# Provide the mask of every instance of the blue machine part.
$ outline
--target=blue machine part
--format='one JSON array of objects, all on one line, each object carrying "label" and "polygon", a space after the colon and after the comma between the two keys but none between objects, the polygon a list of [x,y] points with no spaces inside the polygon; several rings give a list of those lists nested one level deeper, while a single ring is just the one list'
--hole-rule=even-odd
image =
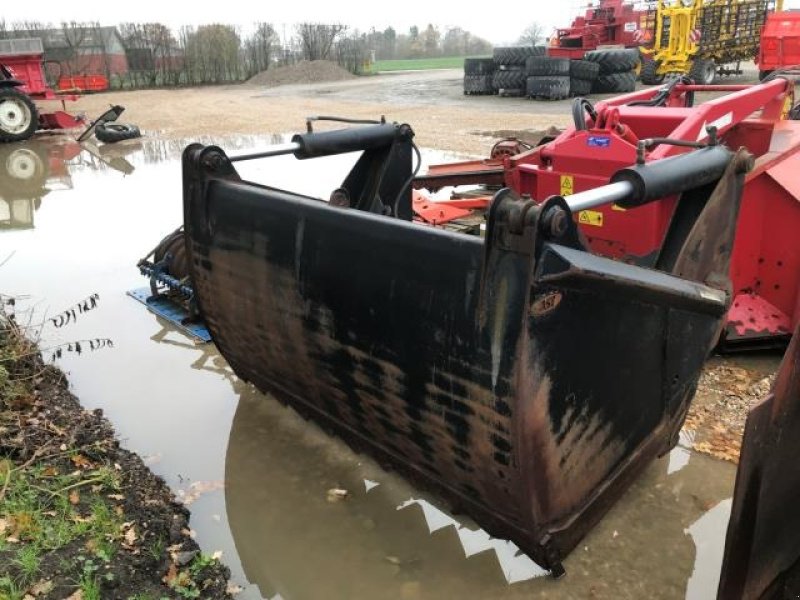
[{"label": "blue machine part", "polygon": [[126,292],[129,296],[142,303],[153,313],[167,320],[185,334],[206,344],[211,341],[211,335],[203,322],[193,322],[189,320],[190,315],[184,308],[164,295],[153,296],[149,287],[145,287]]}]

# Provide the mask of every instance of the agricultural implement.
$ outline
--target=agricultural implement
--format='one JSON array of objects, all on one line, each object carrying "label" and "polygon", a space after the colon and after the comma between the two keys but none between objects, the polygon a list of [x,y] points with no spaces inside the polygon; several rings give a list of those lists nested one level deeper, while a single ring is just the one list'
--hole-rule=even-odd
[{"label": "agricultural implement", "polygon": [[762,80],[777,70],[794,67],[800,65],[800,11],[794,10],[773,13],[768,17],[762,34],[759,54],[756,62],[759,67],[759,75]]},{"label": "agricultural implement", "polygon": [[740,62],[754,60],[758,56],[762,30],[769,14],[782,9],[783,0],[656,0],[654,11],[654,33],[652,44],[642,50],[648,57],[643,63],[641,75],[642,82],[646,84],[661,84],[668,75],[687,75],[697,83],[712,84],[718,75],[741,74]]},{"label": "agricultural implement", "polygon": [[[41,40],[37,38],[0,40],[0,143],[5,142],[23,141],[29,138],[39,129],[73,129],[83,125],[85,118],[71,115],[65,110],[65,101],[76,101],[78,96],[71,94],[56,94],[47,84],[43,67],[44,53]],[[62,110],[47,111],[37,108],[37,101],[61,101]]]},{"label": "agricultural implement", "polygon": [[[794,84],[779,77],[759,85],[702,86],[676,80],[663,87],[648,89],[592,105],[585,99],[575,99],[574,124],[555,138],[547,138],[539,147],[511,156],[432,167],[427,175],[416,179],[415,187],[432,189],[464,185],[507,186],[536,200],[586,191],[613,182],[614,173],[624,165],[645,164],[686,153],[690,148],[720,142],[732,148],[745,147],[756,157],[756,167],[747,175],[730,276],[735,296],[720,343],[727,349],[784,345],[800,320],[800,246],[796,240],[800,224],[800,192],[796,174],[800,166],[800,123],[786,118],[793,105]],[[633,211],[615,205],[576,211],[578,222],[590,248],[598,254],[649,268],[668,268],[675,258],[674,232],[683,220],[691,218],[701,206],[689,197],[664,194],[664,200]],[[440,227],[459,222],[490,204],[490,196],[471,193],[469,198],[426,204],[435,209],[425,213],[423,218]],[[694,106],[694,95],[714,91],[728,94]]]},{"label": "agricultural implement", "polygon": [[549,56],[572,59],[583,59],[586,53],[605,46],[633,48],[652,42],[654,27],[654,11],[647,6],[643,9],[628,0],[600,0],[598,5],[587,8],[585,14],[575,18],[570,27],[558,29],[550,42],[547,52]]},{"label": "agricultural implement", "polygon": [[[674,447],[705,358],[717,341],[730,300],[728,275],[742,191],[753,157],[712,142],[660,160],[619,160],[612,179],[570,197],[557,193],[532,198],[505,187],[477,212],[445,202],[440,210],[413,190],[413,132],[408,125],[378,123],[350,129],[297,135],[291,143],[246,156],[230,157],[219,147],[193,144],[183,152],[185,253],[177,260],[187,268],[191,294],[217,346],[238,376],[271,393],[426,489],[436,491],[458,511],[468,513],[492,535],[510,539],[554,575],[563,574],[562,561],[652,459]],[[672,261],[648,269],[592,254],[576,226],[576,213],[615,203],[634,213],[661,205],[677,194],[689,197],[696,209],[670,227]],[[343,183],[326,201],[242,180],[234,167],[238,162],[291,153],[300,160],[359,151],[361,155]],[[465,210],[460,218],[438,221],[441,211]]]}]

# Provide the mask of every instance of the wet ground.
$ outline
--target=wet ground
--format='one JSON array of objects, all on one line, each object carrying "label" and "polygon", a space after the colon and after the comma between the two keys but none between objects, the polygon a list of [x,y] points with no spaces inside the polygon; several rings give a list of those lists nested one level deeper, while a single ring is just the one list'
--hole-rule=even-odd
[{"label": "wet ground", "polygon": [[[666,458],[656,462],[566,562],[567,578],[554,582],[509,543],[490,539],[472,523],[442,512],[431,499],[248,386],[237,380],[212,345],[198,345],[149,313],[124,292],[145,285],[134,264],[182,220],[179,154],[185,142],[149,140],[86,150],[55,137],[47,142],[3,147],[0,153],[0,292],[19,297],[18,313],[28,310],[30,331],[40,335],[43,349],[66,344],[56,361],[68,374],[73,390],[88,409],[102,408],[127,446],[140,454],[190,506],[197,540],[207,554],[221,549],[235,581],[245,588],[240,598],[611,598],[710,598],[716,589],[735,473],[734,465],[692,452],[689,438]],[[244,178],[325,197],[347,171],[353,157],[338,157],[308,164],[286,158],[245,164]],[[257,148],[281,138],[215,139],[226,150]],[[95,294],[97,307],[87,311],[76,305]],[[425,152],[429,162],[448,160],[442,153]],[[347,490],[345,499],[329,491]]]}]

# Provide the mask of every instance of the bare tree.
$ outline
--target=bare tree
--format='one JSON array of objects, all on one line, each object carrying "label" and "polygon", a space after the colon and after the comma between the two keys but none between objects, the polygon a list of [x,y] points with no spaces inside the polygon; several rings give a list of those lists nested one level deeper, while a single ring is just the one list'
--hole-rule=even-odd
[{"label": "bare tree", "polygon": [[536,46],[545,40],[545,29],[540,23],[533,22],[524,29],[518,40],[518,45],[531,46]]},{"label": "bare tree", "polygon": [[302,45],[303,57],[307,60],[326,60],[330,58],[332,49],[336,40],[348,28],[344,25],[340,24],[302,23],[296,26],[296,31]]},{"label": "bare tree", "polygon": [[336,43],[336,54],[338,64],[352,73],[359,74],[364,72],[370,61],[371,53],[368,48],[367,39],[367,35],[356,33],[343,37]]},{"label": "bare tree", "polygon": [[278,52],[279,38],[277,32],[271,24],[261,22],[256,24],[256,28],[253,34],[244,41],[246,69],[248,77],[265,70],[268,69],[275,56]]}]

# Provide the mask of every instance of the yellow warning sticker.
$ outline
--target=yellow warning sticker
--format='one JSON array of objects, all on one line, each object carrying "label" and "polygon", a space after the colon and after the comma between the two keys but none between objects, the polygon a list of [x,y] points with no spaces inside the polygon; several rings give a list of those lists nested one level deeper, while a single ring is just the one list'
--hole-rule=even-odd
[{"label": "yellow warning sticker", "polygon": [[560,196],[568,196],[574,194],[574,177],[571,175],[560,175]]},{"label": "yellow warning sticker", "polygon": [[578,220],[580,224],[591,226],[599,227],[603,227],[604,221],[604,217],[603,213],[595,211],[588,210],[579,212]]}]

